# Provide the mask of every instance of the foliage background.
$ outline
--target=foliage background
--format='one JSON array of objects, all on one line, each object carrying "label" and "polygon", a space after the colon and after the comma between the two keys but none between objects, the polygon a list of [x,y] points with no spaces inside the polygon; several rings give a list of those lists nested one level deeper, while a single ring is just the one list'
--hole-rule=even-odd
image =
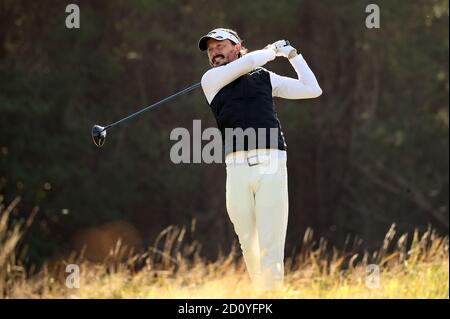
[{"label": "foliage background", "polygon": [[[91,141],[90,130],[93,124],[106,124],[197,82],[208,68],[207,57],[196,48],[199,37],[215,27],[222,26],[237,30],[250,50],[255,50],[279,39],[286,38],[301,52],[316,75],[324,93],[318,100],[275,100],[288,145],[290,209],[286,254],[295,253],[307,226],[336,246],[343,247],[348,234],[364,239],[366,249],[378,247],[390,225],[395,222],[400,233],[433,226],[439,233],[448,234],[449,221],[448,176],[449,85],[448,76],[448,0],[376,1],[381,10],[381,29],[365,28],[366,5],[374,1],[289,0],[269,1],[155,1],[77,0],[81,13],[81,29],[65,28],[65,1],[0,0],[0,192],[8,202],[20,194],[22,201],[15,211],[15,219],[27,216],[34,206],[39,206],[39,212],[26,238],[30,261],[38,263],[78,248],[91,231],[95,242],[104,239],[99,231],[116,224],[116,234],[129,235],[128,244],[143,247],[153,242],[162,229],[170,225],[190,225],[195,218],[196,238],[203,246],[202,255],[214,259],[219,252],[228,252],[235,237],[225,206],[225,172],[223,164],[173,164],[169,159],[171,129],[182,126],[192,130],[192,119],[202,119],[202,127],[215,126],[215,121],[200,90],[175,100],[111,131],[104,147],[98,150]],[[279,74],[296,76],[287,60],[278,59],[265,66]]]}]

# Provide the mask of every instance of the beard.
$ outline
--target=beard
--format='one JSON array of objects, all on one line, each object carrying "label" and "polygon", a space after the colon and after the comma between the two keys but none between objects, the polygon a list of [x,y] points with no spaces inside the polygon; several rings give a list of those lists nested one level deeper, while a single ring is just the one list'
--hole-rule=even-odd
[{"label": "beard", "polygon": [[227,58],[226,60],[225,57],[225,56],[221,54],[219,54],[212,59],[211,64],[214,68],[215,67],[227,64],[228,62]]},{"label": "beard", "polygon": [[239,58],[239,54],[238,52],[230,51],[227,53],[220,53],[213,57],[210,61],[210,66],[213,67],[217,67],[225,65],[231,62],[232,62],[238,58]]}]

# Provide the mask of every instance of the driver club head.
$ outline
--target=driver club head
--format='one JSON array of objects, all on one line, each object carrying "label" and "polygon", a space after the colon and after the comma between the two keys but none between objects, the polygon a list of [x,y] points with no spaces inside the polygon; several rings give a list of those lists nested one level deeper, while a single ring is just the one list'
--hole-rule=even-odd
[{"label": "driver club head", "polygon": [[98,147],[102,147],[105,142],[106,136],[106,131],[104,127],[98,125],[94,125],[92,128],[92,137],[94,144]]}]

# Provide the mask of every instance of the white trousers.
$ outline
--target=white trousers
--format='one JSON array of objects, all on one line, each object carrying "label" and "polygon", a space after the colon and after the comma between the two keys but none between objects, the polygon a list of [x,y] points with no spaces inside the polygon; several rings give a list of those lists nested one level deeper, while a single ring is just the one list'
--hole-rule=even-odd
[{"label": "white trousers", "polygon": [[226,203],[229,216],[239,240],[246,266],[253,283],[258,287],[264,290],[278,289],[282,283],[284,275],[284,249],[288,217],[288,192],[287,179],[286,152],[277,150],[261,150],[241,151],[226,155],[227,168],[226,189]]}]

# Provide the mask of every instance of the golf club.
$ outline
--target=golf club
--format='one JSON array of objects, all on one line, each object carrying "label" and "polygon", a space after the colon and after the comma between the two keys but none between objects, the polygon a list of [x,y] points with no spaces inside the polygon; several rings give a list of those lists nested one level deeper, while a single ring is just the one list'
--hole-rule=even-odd
[{"label": "golf club", "polygon": [[106,126],[94,125],[92,128],[92,138],[94,143],[97,147],[101,147],[104,145],[106,137],[106,130],[133,117],[134,117],[161,104],[171,99],[189,92],[199,87],[202,84],[199,82],[176,93],[157,102],[125,117],[113,123]]}]

